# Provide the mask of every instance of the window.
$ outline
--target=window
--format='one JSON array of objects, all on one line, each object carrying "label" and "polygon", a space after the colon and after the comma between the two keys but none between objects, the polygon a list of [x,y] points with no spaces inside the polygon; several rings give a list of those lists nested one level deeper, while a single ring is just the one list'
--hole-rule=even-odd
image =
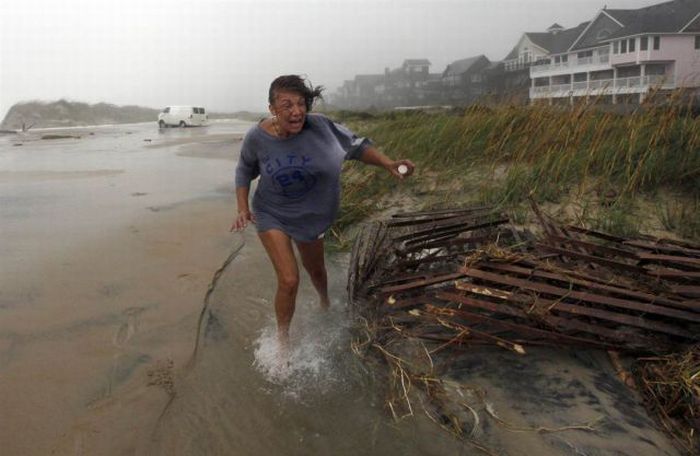
[{"label": "window", "polygon": [[648,50],[648,37],[645,36],[640,38],[640,49],[641,51],[645,51]]},{"label": "window", "polygon": [[613,41],[613,54],[618,54],[619,52],[619,44],[616,40],[614,43]]},{"label": "window", "polygon": [[166,107],[163,111],[163,113],[167,113],[166,114],[170,112],[170,107]]},{"label": "window", "polygon": [[655,50],[659,50],[660,48],[660,36],[654,36],[653,39],[653,49]]},{"label": "window", "polygon": [[620,53],[622,54],[627,53],[627,40],[622,40],[620,43]]},{"label": "window", "polygon": [[629,43],[628,46],[629,52],[634,52],[635,50],[635,46],[636,40],[635,38],[631,38],[628,42]]},{"label": "window", "polygon": [[559,64],[561,60],[560,57],[561,56],[555,56],[554,61],[555,64]]},{"label": "window", "polygon": [[567,63],[568,61],[568,55],[563,55],[562,58],[562,63]]},{"label": "window", "polygon": [[700,35],[696,35],[695,38],[695,42],[694,47],[696,50],[700,50]]}]

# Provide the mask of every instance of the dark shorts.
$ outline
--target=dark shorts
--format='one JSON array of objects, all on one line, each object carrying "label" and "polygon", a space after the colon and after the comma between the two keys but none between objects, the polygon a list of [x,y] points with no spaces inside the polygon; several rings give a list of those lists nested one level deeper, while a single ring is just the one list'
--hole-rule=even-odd
[{"label": "dark shorts", "polygon": [[257,210],[254,213],[256,221],[256,229],[258,233],[266,232],[272,229],[280,230],[289,236],[294,240],[298,242],[311,242],[323,238],[328,227],[319,232],[305,227],[290,226],[290,224],[284,222],[266,212]]}]

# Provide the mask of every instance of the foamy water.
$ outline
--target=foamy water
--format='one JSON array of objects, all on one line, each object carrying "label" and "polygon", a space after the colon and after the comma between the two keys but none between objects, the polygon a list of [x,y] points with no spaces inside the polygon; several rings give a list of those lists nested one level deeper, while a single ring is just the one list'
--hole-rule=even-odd
[{"label": "foamy water", "polygon": [[343,304],[335,302],[328,311],[307,312],[296,317],[288,351],[281,350],[277,337],[275,320],[271,319],[254,342],[254,366],[267,382],[280,386],[286,396],[303,401],[305,394],[324,394],[332,389],[336,390],[346,382],[345,367],[350,345],[349,322]]}]

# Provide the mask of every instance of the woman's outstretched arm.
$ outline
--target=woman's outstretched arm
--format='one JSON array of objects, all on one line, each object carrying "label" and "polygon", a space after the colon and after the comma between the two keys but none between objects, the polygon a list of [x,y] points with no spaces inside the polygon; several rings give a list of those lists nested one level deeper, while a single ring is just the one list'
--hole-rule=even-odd
[{"label": "woman's outstretched arm", "polygon": [[[410,160],[405,159],[393,160],[385,155],[373,146],[367,146],[362,152],[359,160],[364,163],[384,168],[397,178],[402,179],[405,177],[409,176],[414,172],[415,166]],[[403,164],[405,170],[400,168]]]}]

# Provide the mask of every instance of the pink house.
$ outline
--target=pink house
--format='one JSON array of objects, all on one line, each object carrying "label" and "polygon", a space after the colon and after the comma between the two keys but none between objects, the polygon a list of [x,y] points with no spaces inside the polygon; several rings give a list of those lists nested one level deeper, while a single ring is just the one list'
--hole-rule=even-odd
[{"label": "pink house", "polygon": [[[546,99],[552,102],[571,102],[580,97],[601,97],[615,104],[623,99],[630,101],[642,101],[650,91],[665,91],[682,88],[698,91],[700,87],[700,0],[674,0],[635,10],[617,10],[604,8],[584,27],[576,27],[581,32],[572,41],[570,33],[561,35],[567,41],[550,46],[555,49],[542,64],[530,67],[531,82],[530,100]],[[562,40],[555,36],[563,31],[558,29],[549,40],[553,43]]]}]

